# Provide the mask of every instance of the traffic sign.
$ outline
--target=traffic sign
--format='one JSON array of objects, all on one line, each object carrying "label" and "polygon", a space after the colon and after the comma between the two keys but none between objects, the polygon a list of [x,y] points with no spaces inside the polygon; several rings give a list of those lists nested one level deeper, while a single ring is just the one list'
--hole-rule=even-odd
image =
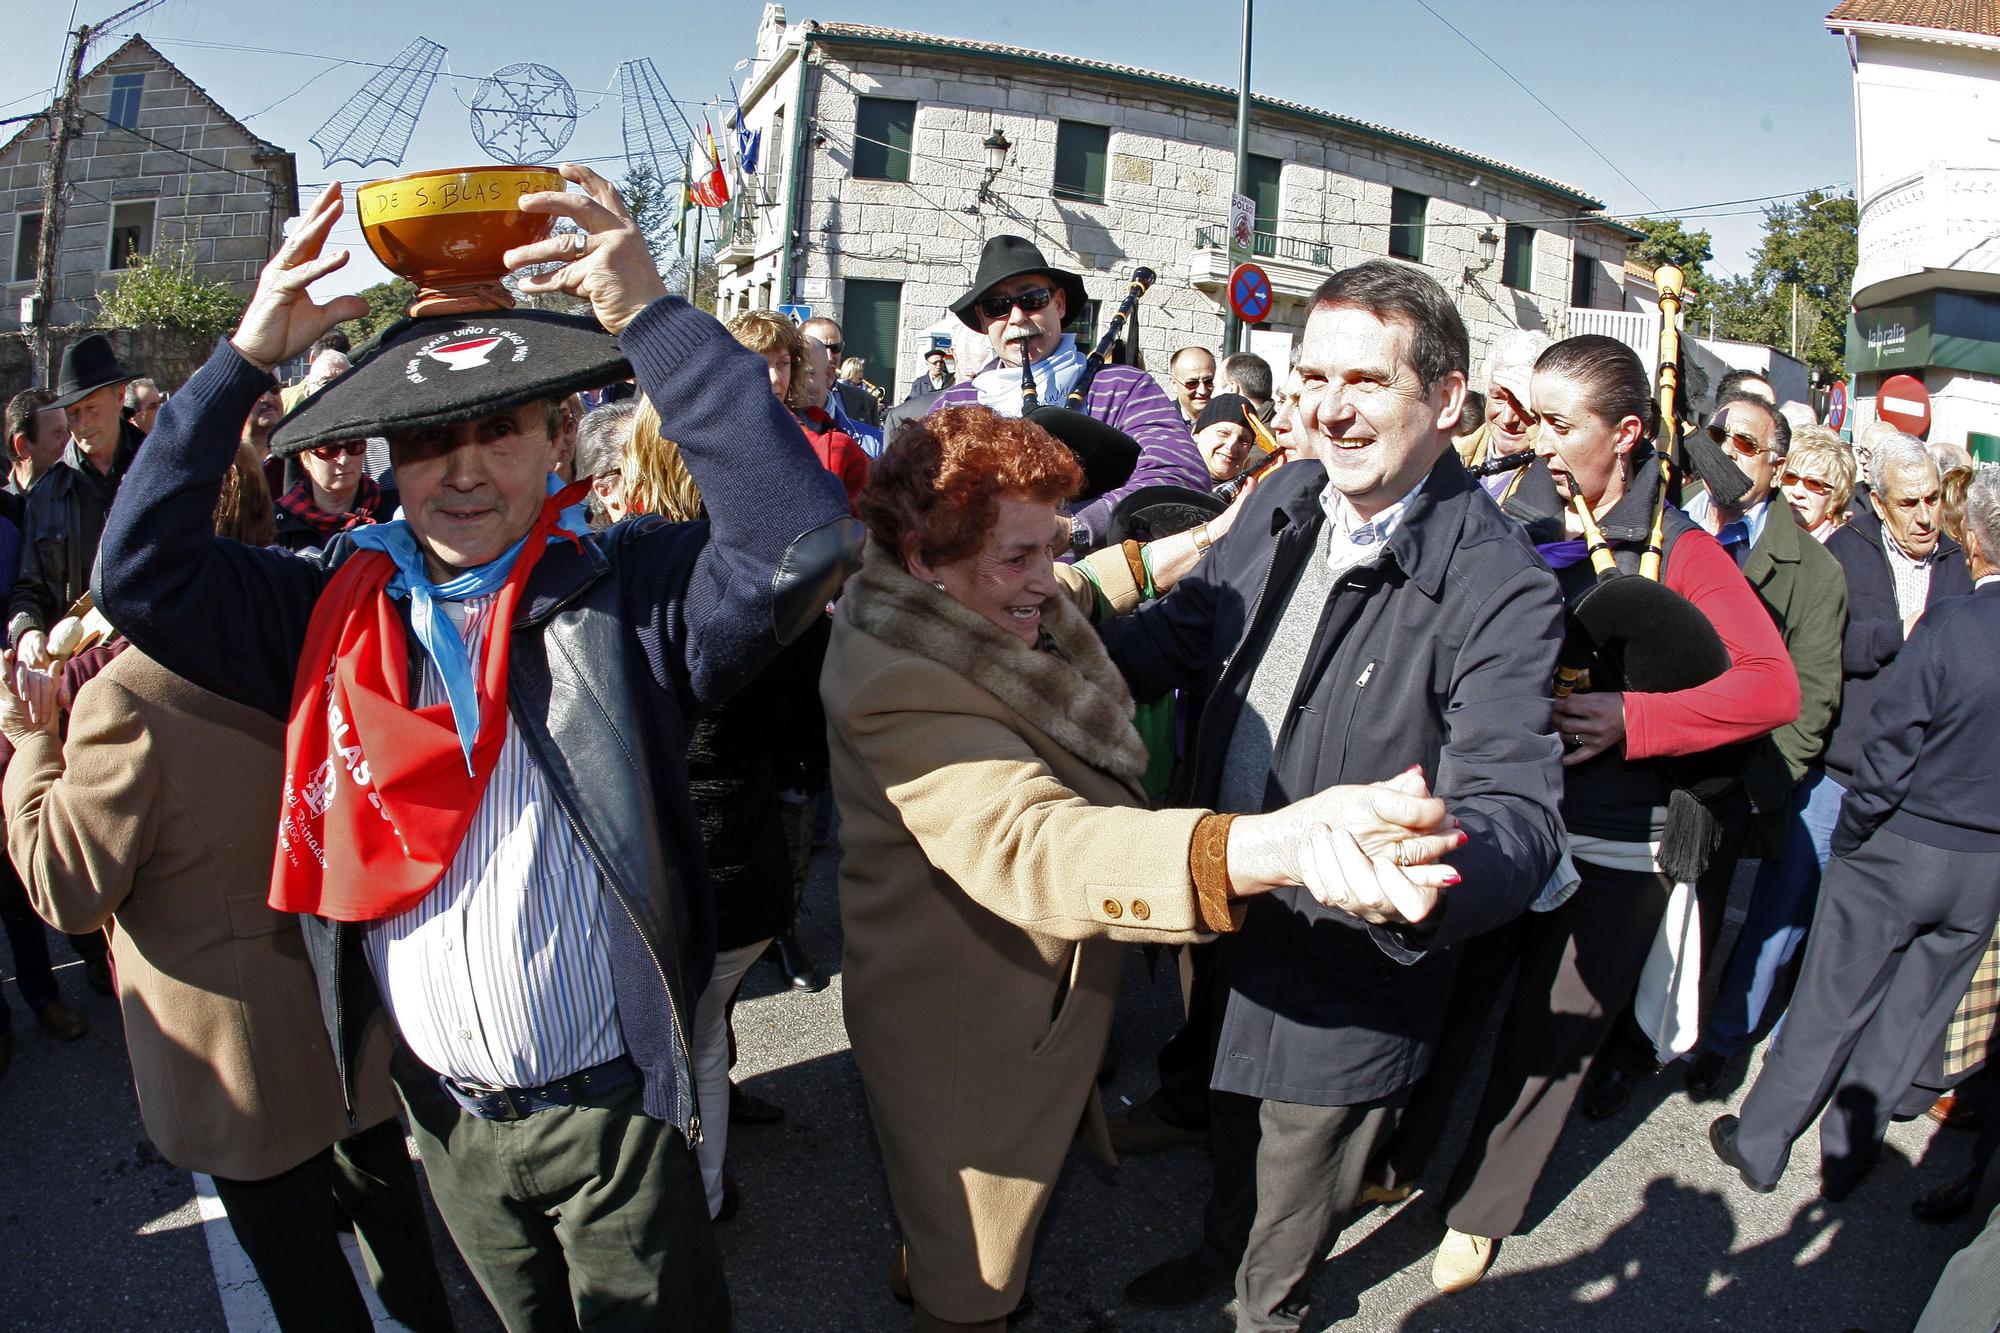
[{"label": "traffic sign", "polygon": [[1229,300],[1232,311],[1245,323],[1257,324],[1270,314],[1272,303],[1272,287],[1267,274],[1256,264],[1247,262],[1238,265],[1231,274],[1229,288]]},{"label": "traffic sign", "polygon": [[1830,387],[1827,401],[1826,424],[1829,428],[1837,432],[1845,427],[1848,410],[1848,396],[1845,382],[1836,380]]},{"label": "traffic sign", "polygon": [[1905,374],[1897,374],[1884,381],[1877,392],[1877,416],[1898,428],[1920,438],[1928,431],[1932,420],[1930,399],[1924,384],[1915,377]]},{"label": "traffic sign", "polygon": [[777,308],[779,313],[797,325],[802,325],[812,318],[813,307],[809,304],[780,304]]}]

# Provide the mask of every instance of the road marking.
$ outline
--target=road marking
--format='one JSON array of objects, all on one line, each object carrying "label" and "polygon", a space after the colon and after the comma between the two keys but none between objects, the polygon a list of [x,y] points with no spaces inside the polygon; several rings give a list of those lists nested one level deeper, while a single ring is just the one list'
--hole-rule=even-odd
[{"label": "road marking", "polygon": [[[229,1333],[279,1333],[279,1325],[269,1300],[247,1256],[236,1237],[209,1175],[193,1173],[193,1184],[216,1285]],[[342,1245],[376,1329],[389,1333],[409,1333],[405,1326],[388,1316],[367,1278],[357,1245],[351,1234],[342,1233]]]}]

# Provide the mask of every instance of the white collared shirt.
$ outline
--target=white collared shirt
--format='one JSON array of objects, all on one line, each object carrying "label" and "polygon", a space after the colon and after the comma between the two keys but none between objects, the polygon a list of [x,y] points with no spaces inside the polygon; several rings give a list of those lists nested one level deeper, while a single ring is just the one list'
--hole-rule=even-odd
[{"label": "white collared shirt", "polygon": [[1937,547],[1921,561],[1913,559],[1902,550],[1885,521],[1881,528],[1881,541],[1891,572],[1899,615],[1905,620],[1924,609],[1927,602],[1932,570],[1936,559]]},{"label": "white collared shirt", "polygon": [[1321,492],[1320,503],[1327,518],[1323,550],[1329,569],[1336,576],[1373,561],[1381,556],[1411,501],[1423,486],[1422,479],[1407,493],[1370,519],[1363,520],[1354,509],[1349,499],[1329,482]]},{"label": "white collared shirt", "polygon": [[[1689,498],[1683,512],[1713,536],[1719,533],[1722,522],[1710,496],[1705,490]],[[1742,514],[1741,519],[1747,529],[1747,545],[1753,549],[1761,538],[1770,510],[1772,499],[1768,494],[1765,499],[1752,506]]]}]

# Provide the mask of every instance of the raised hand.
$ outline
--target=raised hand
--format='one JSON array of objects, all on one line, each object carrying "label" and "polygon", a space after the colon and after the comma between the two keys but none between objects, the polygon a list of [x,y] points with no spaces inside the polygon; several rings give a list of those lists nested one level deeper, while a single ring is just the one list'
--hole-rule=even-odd
[{"label": "raised hand", "polygon": [[325,241],[343,210],[343,189],[338,182],[329,185],[260,274],[257,287],[230,343],[245,360],[268,371],[309,349],[318,338],[339,323],[368,314],[367,302],[357,295],[344,295],[324,304],[314,301],[306,289],[309,284],[345,265],[350,254],[343,248],[321,257]]},{"label": "raised hand", "polygon": [[566,163],[557,168],[564,178],[583,187],[583,192],[545,191],[523,195],[517,204],[521,211],[567,217],[583,229],[508,250],[502,258],[510,269],[559,261],[561,267],[543,274],[521,276],[519,288],[530,295],[562,291],[588,299],[599,322],[612,334],[619,333],[652,302],[666,293],[643,237],[615,185],[587,167]]}]

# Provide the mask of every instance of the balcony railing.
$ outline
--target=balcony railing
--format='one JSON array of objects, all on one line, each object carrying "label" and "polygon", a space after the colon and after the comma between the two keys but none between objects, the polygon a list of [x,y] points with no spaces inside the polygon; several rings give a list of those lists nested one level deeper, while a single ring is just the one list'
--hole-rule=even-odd
[{"label": "balcony railing", "polygon": [[[1266,231],[1253,231],[1252,257],[1282,259],[1327,268],[1332,268],[1332,248],[1328,245]],[[1198,229],[1195,236],[1195,249],[1227,249],[1229,241],[1228,227],[1209,224]]]}]

